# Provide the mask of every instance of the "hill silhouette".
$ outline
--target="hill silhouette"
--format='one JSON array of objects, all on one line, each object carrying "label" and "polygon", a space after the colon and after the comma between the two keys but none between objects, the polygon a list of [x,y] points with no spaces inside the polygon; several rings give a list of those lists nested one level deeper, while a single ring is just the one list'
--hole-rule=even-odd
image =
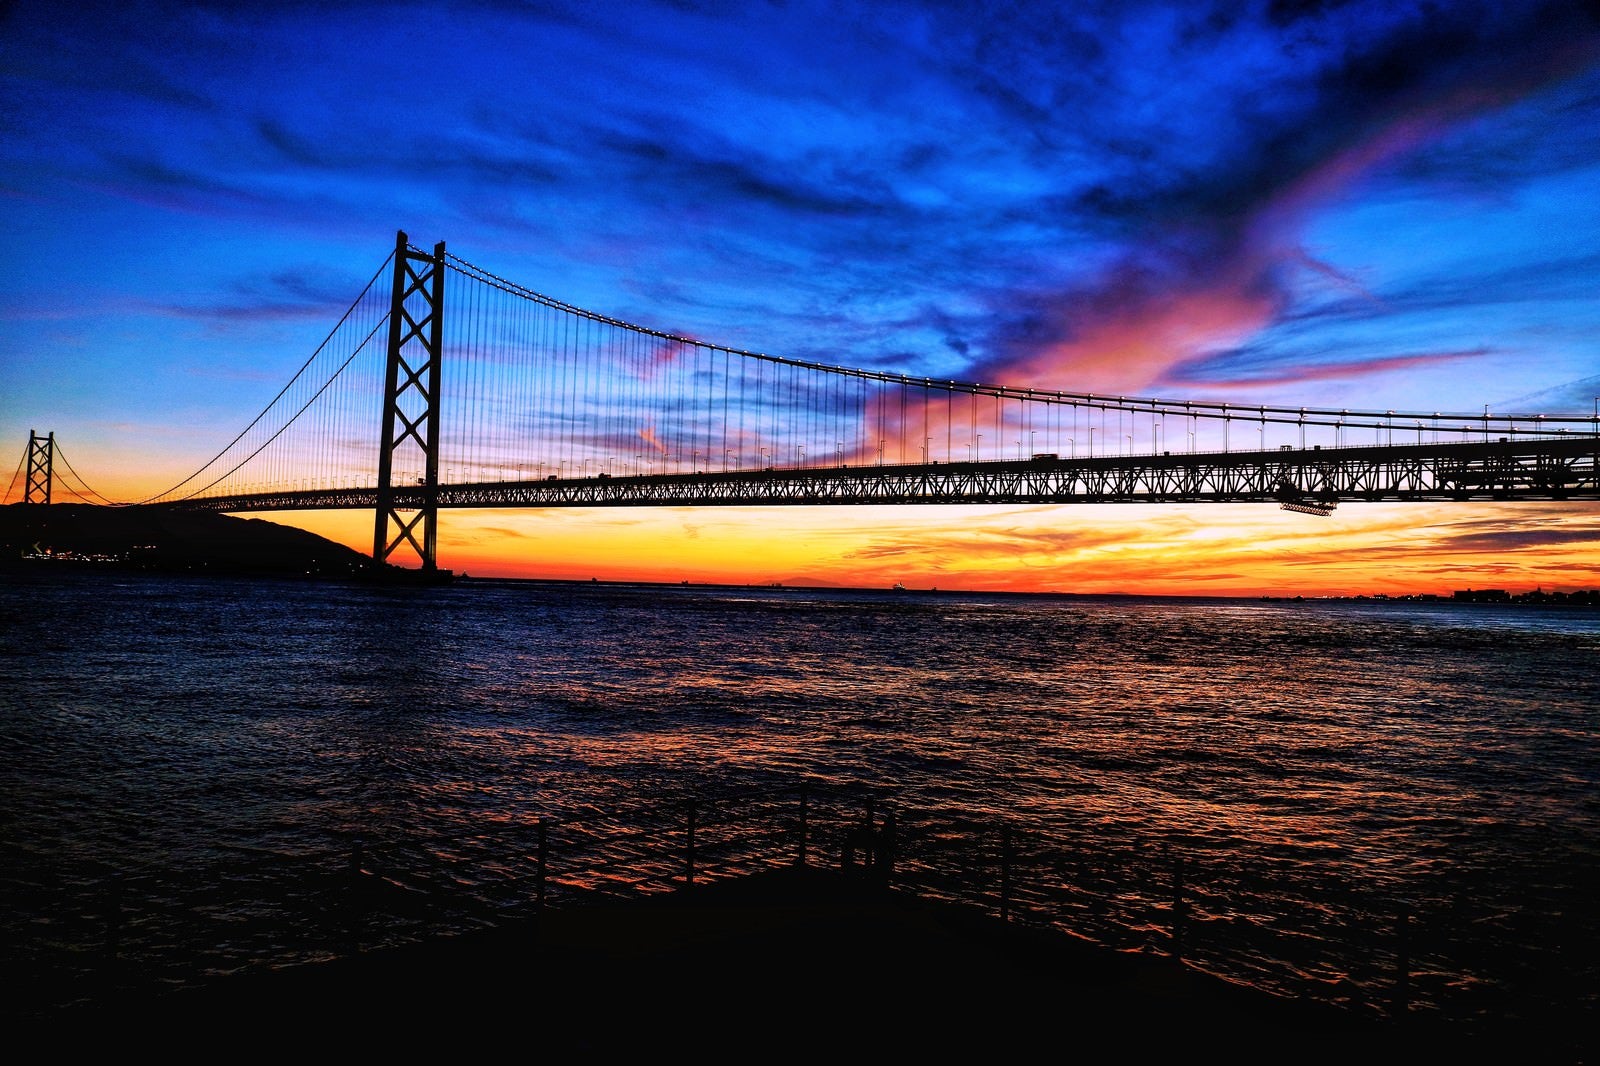
[{"label": "hill silhouette", "polygon": [[202,572],[322,577],[368,577],[372,564],[368,556],[309,532],[258,519],[245,519],[212,512],[186,511],[158,506],[113,507],[83,504],[18,504],[0,507],[0,566],[77,565],[170,572]]}]

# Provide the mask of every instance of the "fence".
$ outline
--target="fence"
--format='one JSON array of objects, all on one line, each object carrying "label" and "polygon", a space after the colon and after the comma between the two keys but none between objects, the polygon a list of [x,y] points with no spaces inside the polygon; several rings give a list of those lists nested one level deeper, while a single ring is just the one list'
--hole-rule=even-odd
[{"label": "fence", "polygon": [[606,808],[583,808],[531,822],[498,820],[467,839],[420,839],[397,831],[387,840],[349,841],[320,854],[262,852],[225,869],[153,870],[87,880],[43,947],[31,942],[19,968],[67,967],[59,990],[40,984],[38,995],[83,995],[90,967],[106,991],[104,959],[118,960],[117,978],[170,985],[257,965],[281,965],[533,919],[544,909],[640,898],[795,864],[846,867],[916,897],[976,908],[1007,921],[1043,927],[1118,951],[1164,954],[1223,979],[1372,1015],[1450,1020],[1542,1016],[1554,1022],[1593,1017],[1600,992],[1600,902],[1581,882],[1518,913],[1477,900],[1469,886],[1441,882],[1399,899],[1365,883],[1343,882],[1315,863],[1240,854],[1238,847],[1114,838],[1044,818],[903,810],[887,790],[805,781],[773,788],[690,792]]},{"label": "fence", "polygon": [[1059,834],[1018,819],[927,817],[897,810],[882,791],[807,782],[768,790],[696,795],[540,820],[522,846],[488,856],[467,845],[361,855],[362,875],[390,887],[392,899],[413,904],[365,916],[395,935],[410,916],[413,934],[443,924],[493,924],[530,917],[542,909],[643,897],[792,864],[847,867],[920,898],[980,909],[1007,921],[1048,928],[1116,950],[1170,955],[1220,978],[1380,1015],[1430,1007],[1418,996],[1417,972],[1448,974],[1451,961],[1419,950],[1409,903],[1365,898],[1356,890],[1296,884],[1287,896],[1268,871],[1240,863],[1227,870],[1164,847],[1100,842],[1063,848]]}]

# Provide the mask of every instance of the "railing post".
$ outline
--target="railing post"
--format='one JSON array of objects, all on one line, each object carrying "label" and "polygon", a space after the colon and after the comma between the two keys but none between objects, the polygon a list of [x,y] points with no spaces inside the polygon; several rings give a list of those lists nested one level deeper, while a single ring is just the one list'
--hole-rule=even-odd
[{"label": "railing post", "polygon": [[364,841],[358,838],[353,841],[347,861],[347,873],[344,897],[346,934],[353,945],[359,947],[363,938],[366,903],[362,891],[364,878],[365,852]]},{"label": "railing post", "polygon": [[897,854],[897,824],[894,809],[889,809],[884,812],[883,824],[880,831],[877,856],[878,868],[878,876],[886,883],[893,877]]},{"label": "railing post", "polygon": [[541,817],[538,822],[537,833],[535,900],[536,913],[542,913],[546,900],[546,883],[548,856],[548,829],[546,820]]},{"label": "railing post", "polygon": [[1395,996],[1393,1010],[1396,1017],[1402,1017],[1408,1013],[1410,1008],[1410,976],[1411,964],[1410,953],[1411,935],[1410,926],[1412,914],[1409,904],[1403,902],[1397,929],[1397,967]]},{"label": "railing post", "polygon": [[1189,905],[1185,897],[1185,880],[1183,859],[1180,855],[1174,861],[1171,933],[1171,955],[1176,960],[1181,961],[1184,953],[1184,936]]},{"label": "railing post", "polygon": [[124,902],[124,887],[122,873],[112,873],[108,892],[106,924],[107,953],[109,958],[115,960],[121,956]]},{"label": "railing post", "polygon": [[866,797],[861,820],[845,832],[841,846],[840,864],[842,869],[855,867],[859,856],[860,864],[866,871],[877,872],[881,862],[882,843],[880,834],[876,827],[875,801],[870,797]]},{"label": "railing post", "polygon": [[874,799],[869,795],[865,802],[860,837],[860,841],[862,849],[862,866],[869,869],[876,863],[875,844],[875,824],[876,820]]},{"label": "railing post", "polygon": [[1010,826],[1003,826],[1001,830],[1000,908],[1001,919],[1009,921],[1010,915],[1011,883],[1014,848]]},{"label": "railing post", "polygon": [[687,885],[693,885],[695,878],[695,839],[697,815],[697,804],[691,800],[687,805],[685,872],[685,881]]},{"label": "railing post", "polygon": [[798,844],[796,866],[805,867],[808,861],[808,829],[809,783],[803,783],[800,788],[800,794],[798,824]]}]

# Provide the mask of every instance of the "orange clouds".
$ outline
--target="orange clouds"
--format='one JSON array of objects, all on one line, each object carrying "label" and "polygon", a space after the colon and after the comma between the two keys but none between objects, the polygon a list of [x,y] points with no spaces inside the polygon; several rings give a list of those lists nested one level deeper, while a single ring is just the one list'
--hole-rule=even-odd
[{"label": "orange clouds", "polygon": [[1119,312],[1088,324],[1069,339],[1055,343],[1004,368],[1009,381],[1025,381],[1036,387],[1117,395],[1142,395],[1163,382],[1174,368],[1206,352],[1238,345],[1272,322],[1277,302],[1230,278],[1224,278],[1216,285],[1139,301],[1121,307]]},{"label": "orange clouds", "polygon": [[[1243,346],[1273,326],[1294,301],[1287,279],[1307,271],[1339,289],[1371,298],[1364,288],[1337,268],[1314,257],[1303,247],[1301,232],[1314,211],[1342,199],[1380,168],[1446,134],[1454,123],[1501,99],[1466,91],[1446,99],[1416,103],[1381,126],[1296,173],[1286,161],[1279,176],[1236,190],[1238,201],[1230,210],[1196,214],[1165,228],[1158,222],[1105,270],[1055,299],[1041,297],[1043,326],[1027,337],[1017,338],[978,371],[987,381],[1077,392],[1150,396],[1179,382],[1192,389],[1197,376],[1182,372],[1210,355]],[[1344,374],[1328,363],[1305,369],[1287,362],[1277,372],[1248,385],[1285,384]],[[1352,376],[1394,358],[1353,353]],[[1241,382],[1206,380],[1205,388],[1237,387]],[[1473,353],[1447,351],[1446,359]]]},{"label": "orange clouds", "polygon": [[[444,512],[440,520],[440,565],[482,576],[887,588],[899,581],[912,588],[1174,595],[1275,595],[1444,594],[1465,587],[1562,590],[1600,588],[1600,505],[1556,510],[1537,504],[1354,504],[1325,519],[1296,515],[1269,505],[1199,505],[951,506],[573,509]],[[352,547],[371,534],[363,527]]]},{"label": "orange clouds", "polygon": [[645,426],[638,431],[638,436],[652,447],[659,455],[668,455],[668,449],[657,437],[653,426]]}]

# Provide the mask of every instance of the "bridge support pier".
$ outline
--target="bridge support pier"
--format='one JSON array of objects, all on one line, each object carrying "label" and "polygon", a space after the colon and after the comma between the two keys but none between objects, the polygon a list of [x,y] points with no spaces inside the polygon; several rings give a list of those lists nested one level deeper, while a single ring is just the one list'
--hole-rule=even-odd
[{"label": "bridge support pier", "polygon": [[27,459],[27,476],[24,489],[24,502],[50,504],[53,484],[53,468],[54,436],[53,431],[46,436],[39,436],[31,429]]},{"label": "bridge support pier", "polygon": [[436,558],[441,365],[445,259],[444,242],[437,243],[432,255],[411,249],[405,231],[398,231],[395,252],[379,457],[373,557],[374,570],[384,572],[394,551],[407,544],[420,560],[420,570],[429,575],[437,571]]}]

